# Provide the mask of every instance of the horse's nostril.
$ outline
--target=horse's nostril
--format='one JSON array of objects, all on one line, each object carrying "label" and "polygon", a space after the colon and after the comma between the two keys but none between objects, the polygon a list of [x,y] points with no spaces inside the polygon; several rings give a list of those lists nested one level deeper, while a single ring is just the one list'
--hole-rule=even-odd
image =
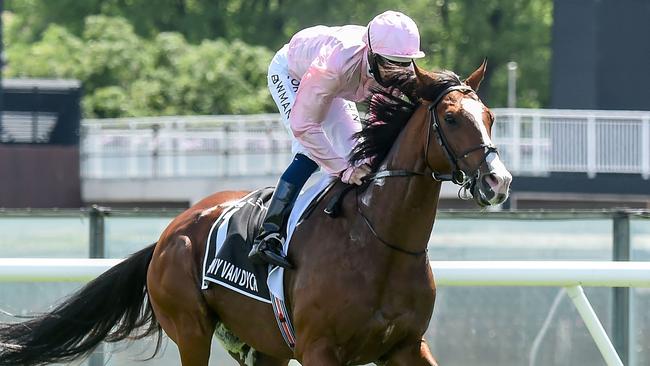
[{"label": "horse's nostril", "polygon": [[494,191],[496,191],[496,187],[500,186],[499,185],[499,179],[493,174],[487,174],[483,176],[483,178],[484,184],[488,187],[489,187]]}]

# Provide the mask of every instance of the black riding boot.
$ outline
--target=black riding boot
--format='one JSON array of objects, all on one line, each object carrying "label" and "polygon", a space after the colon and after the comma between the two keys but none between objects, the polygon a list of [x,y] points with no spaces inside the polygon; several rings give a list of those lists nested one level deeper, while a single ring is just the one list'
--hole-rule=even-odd
[{"label": "black riding boot", "polygon": [[293,268],[293,266],[284,256],[282,252],[283,243],[285,239],[282,234],[281,231],[300,191],[300,187],[280,179],[272,196],[262,227],[262,232],[255,238],[253,246],[248,256],[252,262],[260,264],[264,262],[286,268]]}]

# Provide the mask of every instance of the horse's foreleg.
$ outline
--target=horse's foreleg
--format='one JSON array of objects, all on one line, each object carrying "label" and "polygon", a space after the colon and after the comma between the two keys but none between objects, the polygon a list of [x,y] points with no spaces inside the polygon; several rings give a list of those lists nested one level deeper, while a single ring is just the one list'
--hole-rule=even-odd
[{"label": "horse's foreleg", "polygon": [[386,366],[438,366],[437,362],[431,354],[430,349],[423,338],[420,342],[412,343],[396,349],[391,353],[387,359]]},{"label": "horse's foreleg", "polygon": [[300,355],[300,363],[304,366],[339,366],[343,364],[338,358],[334,349],[327,340],[320,340],[299,348],[303,350]]}]

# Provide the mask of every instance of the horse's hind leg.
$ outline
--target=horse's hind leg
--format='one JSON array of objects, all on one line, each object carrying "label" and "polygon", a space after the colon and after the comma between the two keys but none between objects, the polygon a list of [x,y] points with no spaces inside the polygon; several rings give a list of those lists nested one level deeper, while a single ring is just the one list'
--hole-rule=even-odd
[{"label": "horse's hind leg", "polygon": [[240,366],[287,366],[290,360],[283,360],[277,359],[267,355],[256,352],[255,361],[253,365],[249,365],[237,354],[230,352],[228,353],[237,361]]},{"label": "horse's hind leg", "polygon": [[189,330],[186,334],[181,335],[177,343],[179,350],[182,366],[208,366],[210,354],[211,334],[205,335]]},{"label": "horse's hind leg", "polygon": [[165,332],[169,337],[177,345],[179,352],[182,366],[208,366],[209,362],[211,342],[213,332],[206,330],[210,327],[200,326],[196,319],[177,317],[172,318],[164,317],[157,313],[158,320]]},{"label": "horse's hind leg", "polygon": [[209,361],[211,340],[216,324],[216,317],[210,309],[201,294],[196,277],[196,271],[193,265],[191,249],[192,244],[189,238],[183,235],[179,235],[159,242],[149,267],[147,284],[151,303],[159,323],[170,338],[178,345],[182,366],[208,366]]}]

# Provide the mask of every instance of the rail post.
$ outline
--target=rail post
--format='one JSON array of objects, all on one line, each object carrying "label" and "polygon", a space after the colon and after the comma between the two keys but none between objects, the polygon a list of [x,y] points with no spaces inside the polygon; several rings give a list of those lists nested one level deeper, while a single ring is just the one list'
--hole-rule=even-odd
[{"label": "rail post", "polygon": [[[89,214],[89,231],[90,235],[89,240],[89,258],[105,258],[105,216],[109,209],[94,204],[90,209]],[[100,344],[92,353],[88,360],[88,366],[103,366],[104,364],[103,344]]]},{"label": "rail post", "polygon": [[[630,337],[630,289],[626,287],[613,287],[613,293],[612,336],[614,345],[624,365],[628,365],[629,359]],[[630,261],[630,228],[629,213],[625,211],[616,211],[613,217],[613,261]]]},{"label": "rail post", "polygon": [[105,258],[105,232],[104,217],[109,210],[107,208],[96,205],[92,205],[89,211],[89,234],[90,232],[89,241],[89,258]]}]

